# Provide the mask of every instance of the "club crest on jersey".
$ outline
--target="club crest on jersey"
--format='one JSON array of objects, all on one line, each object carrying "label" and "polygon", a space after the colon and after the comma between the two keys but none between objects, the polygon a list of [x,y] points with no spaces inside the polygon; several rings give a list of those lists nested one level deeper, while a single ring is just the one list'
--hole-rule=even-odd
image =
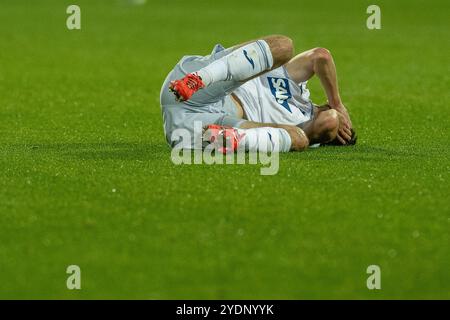
[{"label": "club crest on jersey", "polygon": [[289,86],[288,79],[284,78],[281,78],[267,77],[271,91],[278,104],[282,106],[287,110],[292,113],[292,112],[288,104],[288,100],[292,97]]}]

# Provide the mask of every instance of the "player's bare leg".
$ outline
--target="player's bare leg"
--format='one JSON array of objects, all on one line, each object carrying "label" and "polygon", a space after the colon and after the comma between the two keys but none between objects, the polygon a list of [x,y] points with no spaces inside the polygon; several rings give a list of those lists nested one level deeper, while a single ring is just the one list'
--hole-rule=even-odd
[{"label": "player's bare leg", "polygon": [[187,75],[183,78],[178,80],[172,81],[169,88],[176,96],[178,100],[182,101],[187,100],[197,91],[209,85],[219,81],[231,80],[242,83],[273,69],[285,64],[293,57],[293,44],[291,39],[285,36],[277,35],[262,38],[258,40],[236,46],[232,52],[225,56],[216,60],[198,71]]},{"label": "player's bare leg", "polygon": [[[337,119],[338,121],[336,139],[342,144],[346,144],[351,141],[354,134],[352,130],[352,124],[347,110],[343,104],[340,96],[339,91],[336,73],[336,68],[332,57],[329,51],[323,48],[315,48],[302,53],[296,56],[286,64],[286,68],[291,78],[298,83],[309,80],[313,75],[317,75],[320,80],[328,99],[328,106],[338,112]],[[328,126],[334,122],[335,115],[330,110],[323,114],[321,113],[314,121],[319,122],[315,124],[308,124],[305,130],[312,141],[316,140],[321,136],[325,137],[335,131],[329,130]],[[328,141],[317,141],[323,143]],[[321,131],[323,129],[326,131]]]}]

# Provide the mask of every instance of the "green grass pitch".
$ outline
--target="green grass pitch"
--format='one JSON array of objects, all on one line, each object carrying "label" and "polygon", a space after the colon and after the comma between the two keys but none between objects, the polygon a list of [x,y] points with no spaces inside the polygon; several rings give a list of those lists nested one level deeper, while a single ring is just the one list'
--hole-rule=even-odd
[{"label": "green grass pitch", "polygon": [[[155,299],[196,298],[212,299],[249,298],[293,299],[340,298],[371,299],[450,298],[450,189],[449,8],[449,1],[375,1],[381,8],[381,30],[366,29],[367,7],[374,1],[182,1],[150,0],[144,5],[127,5],[125,1],[1,0],[0,13],[0,298],[132,298]],[[163,134],[159,98],[160,86],[168,71],[183,54],[208,54],[216,42],[228,46],[267,34],[285,34],[294,39],[297,52],[319,46],[329,48],[335,57],[343,99],[350,111],[360,140],[354,148],[331,147],[281,155],[278,175],[260,176],[260,165],[173,165]],[[72,264],[81,266],[82,290],[66,289],[66,267]],[[75,3],[81,7],[81,30],[66,29],[66,6]],[[381,267],[381,290],[366,289],[367,267],[374,264]],[[309,83],[315,103],[324,102],[324,96],[316,79]]]}]

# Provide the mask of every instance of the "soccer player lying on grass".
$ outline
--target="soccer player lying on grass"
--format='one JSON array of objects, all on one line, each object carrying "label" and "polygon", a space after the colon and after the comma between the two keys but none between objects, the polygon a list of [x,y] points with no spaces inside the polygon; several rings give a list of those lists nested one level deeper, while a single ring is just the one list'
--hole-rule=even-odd
[{"label": "soccer player lying on grass", "polygon": [[[335,64],[329,51],[322,48],[315,48],[293,57],[293,41],[285,36],[273,35],[225,49],[222,45],[216,45],[211,55],[205,56],[184,56],[166,78],[161,91],[161,103],[166,139],[172,147],[182,142],[184,148],[195,148],[193,141],[179,141],[180,136],[171,133],[176,129],[183,128],[194,134],[194,122],[200,121],[204,130],[203,139],[211,142],[223,139],[229,143],[221,151],[226,152],[235,151],[237,147],[244,145],[246,151],[270,151],[281,152],[305,150],[309,145],[318,144],[351,145],[357,141],[347,109],[342,103],[338,89]],[[318,75],[329,102],[322,106],[313,105],[306,83],[313,75]]]}]

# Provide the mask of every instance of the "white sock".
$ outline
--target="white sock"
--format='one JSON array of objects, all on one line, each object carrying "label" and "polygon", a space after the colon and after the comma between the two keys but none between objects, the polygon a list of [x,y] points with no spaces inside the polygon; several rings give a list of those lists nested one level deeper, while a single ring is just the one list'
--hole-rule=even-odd
[{"label": "white sock", "polygon": [[238,129],[239,134],[245,134],[243,138],[238,145],[240,149],[243,142],[245,146],[245,151],[254,152],[289,152],[291,148],[291,144],[292,142],[289,133],[284,129],[280,128],[264,127],[259,128],[243,129]]},{"label": "white sock", "polygon": [[226,80],[228,76],[228,67],[227,63],[222,59],[226,57],[222,57],[222,58],[217,60],[213,62],[207,66],[197,71],[197,73],[201,78],[206,87],[207,86],[215,82]]},{"label": "white sock", "polygon": [[258,41],[248,44],[235,50],[229,54],[213,62],[207,66],[196,72],[202,79],[205,85],[206,86],[219,81],[231,80],[240,81],[244,81],[264,71],[271,69],[273,65],[273,57],[269,46],[265,40],[258,40]]}]

